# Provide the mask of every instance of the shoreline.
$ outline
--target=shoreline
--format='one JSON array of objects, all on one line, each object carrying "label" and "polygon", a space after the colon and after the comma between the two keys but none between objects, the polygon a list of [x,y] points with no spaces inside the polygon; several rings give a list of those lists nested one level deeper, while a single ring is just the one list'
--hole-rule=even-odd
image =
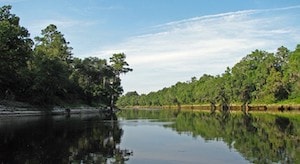
[{"label": "shoreline", "polygon": [[[300,104],[290,104],[292,105],[286,104],[279,105],[269,104],[252,104],[254,105],[249,104],[248,107],[249,107],[248,112],[256,111],[263,112],[300,112]],[[211,107],[212,106],[208,104],[205,104],[201,105],[179,105],[181,106],[173,105],[151,106],[135,106],[119,107],[122,109],[137,109],[135,110],[142,109],[178,109],[182,110],[199,111],[210,111]],[[233,105],[229,105],[230,111],[242,111],[242,105],[232,104]],[[220,105],[216,105],[216,110],[220,110]]]},{"label": "shoreline", "polygon": [[3,109],[1,106],[0,109],[0,117],[13,116],[34,116],[53,115],[65,115],[84,114],[90,114],[104,112],[104,113],[108,111],[102,109],[90,107],[88,108],[85,107],[81,108],[57,108],[50,111],[41,110],[35,109],[30,109],[28,108],[20,110],[16,109],[10,110],[12,109]]},{"label": "shoreline", "polygon": [[7,101],[3,100],[1,101],[0,102],[0,117],[21,116],[33,116],[54,115],[65,115],[84,114],[103,113],[107,113],[111,112],[109,110],[105,108],[101,108],[86,106],[84,105],[76,107],[66,107],[56,106],[49,108],[34,106],[28,104],[23,102],[11,101]]}]

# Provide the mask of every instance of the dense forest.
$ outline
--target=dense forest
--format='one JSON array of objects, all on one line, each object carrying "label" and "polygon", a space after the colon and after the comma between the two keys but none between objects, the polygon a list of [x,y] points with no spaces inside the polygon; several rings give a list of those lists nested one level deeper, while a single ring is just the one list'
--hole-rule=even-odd
[{"label": "dense forest", "polygon": [[215,76],[205,74],[198,79],[194,76],[190,81],[184,82],[179,82],[172,86],[158,91],[140,95],[136,92],[129,92],[120,98],[117,105],[122,106],[151,106],[174,105],[187,104],[185,105],[206,104],[232,104],[261,103],[265,104],[276,103],[300,103],[300,45],[297,45],[296,49],[293,51],[288,50],[287,48],[282,46],[277,49],[277,52],[273,53],[261,50],[256,50],[249,54],[243,58],[231,68],[228,67],[223,74]]},{"label": "dense forest", "polygon": [[128,64],[125,60],[127,56],[123,53],[113,54],[109,61],[94,57],[90,57],[82,59],[74,57],[72,53],[72,49],[62,34],[55,25],[51,24],[41,31],[41,36],[36,36],[32,41],[28,30],[19,24],[20,18],[10,12],[12,6],[4,6],[0,8],[0,100],[21,101],[43,106],[47,105],[77,104],[100,105],[110,105],[112,99],[116,101],[118,97],[123,91],[121,84],[120,74],[133,70],[128,68]]}]

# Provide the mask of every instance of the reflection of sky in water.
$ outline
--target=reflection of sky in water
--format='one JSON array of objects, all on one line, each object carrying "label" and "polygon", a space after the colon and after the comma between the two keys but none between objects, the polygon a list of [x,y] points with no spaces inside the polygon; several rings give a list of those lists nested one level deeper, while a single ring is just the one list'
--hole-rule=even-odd
[{"label": "reflection of sky in water", "polygon": [[128,121],[124,120],[120,120],[120,124],[124,132],[120,147],[128,149],[133,151],[133,155],[134,156],[130,157],[129,163],[164,163],[162,164],[171,163],[243,163],[249,163],[237,152],[233,149],[229,149],[225,143],[221,141],[206,141],[200,137],[196,138],[184,133],[180,134],[176,132],[169,128],[165,128],[164,125],[170,124],[170,122],[155,122],[152,120],[132,120]]}]

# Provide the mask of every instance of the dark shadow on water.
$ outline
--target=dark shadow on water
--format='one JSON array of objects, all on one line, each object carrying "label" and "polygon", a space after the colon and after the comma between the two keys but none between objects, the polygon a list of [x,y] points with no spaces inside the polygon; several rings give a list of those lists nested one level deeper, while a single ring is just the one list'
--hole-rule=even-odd
[{"label": "dark shadow on water", "polygon": [[103,163],[110,162],[123,163],[128,160],[132,153],[130,150],[122,149],[119,146],[123,132],[114,116],[106,121],[99,116],[86,115],[66,117],[65,116],[51,117],[31,117],[23,118],[13,117],[0,120],[0,163],[71,163],[73,162],[78,163],[82,162],[87,163]]},{"label": "dark shadow on water", "polygon": [[257,132],[257,128],[252,124],[254,123],[253,116],[251,114],[247,113],[248,114],[244,113],[243,116],[243,121],[244,125],[246,128],[248,132],[252,132],[253,133]]},{"label": "dark shadow on water", "polygon": [[278,117],[275,119],[275,123],[279,130],[284,133],[291,134],[292,134],[293,130],[293,122],[289,121],[291,120],[285,117]]}]

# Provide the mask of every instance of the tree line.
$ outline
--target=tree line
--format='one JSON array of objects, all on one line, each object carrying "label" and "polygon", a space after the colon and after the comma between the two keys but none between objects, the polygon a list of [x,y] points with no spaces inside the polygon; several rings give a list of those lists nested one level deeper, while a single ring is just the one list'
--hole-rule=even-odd
[{"label": "tree line", "polygon": [[263,50],[256,50],[245,56],[231,68],[227,67],[223,74],[214,76],[212,75],[205,74],[198,79],[194,76],[190,81],[184,82],[178,82],[173,86],[164,88],[158,91],[140,95],[135,91],[127,93],[119,99],[118,104],[120,106],[160,106],[164,105],[197,104],[222,104],[239,103],[243,104],[252,103],[262,103],[266,104],[273,103],[300,103],[300,45],[297,45],[295,50],[291,51],[283,46],[279,47],[275,53],[271,53]]},{"label": "tree line", "polygon": [[37,36],[32,41],[28,30],[19,24],[20,18],[10,12],[12,6],[4,6],[0,8],[0,99],[23,101],[38,105],[52,105],[71,104],[75,103],[93,105],[110,105],[110,102],[115,102],[119,96],[123,91],[121,84],[120,74],[133,71],[125,60],[127,56],[123,53],[113,54],[109,61],[95,57],[89,57],[82,59],[74,57],[72,53],[72,49],[62,34],[55,25],[51,24],[41,31],[41,36]]}]

